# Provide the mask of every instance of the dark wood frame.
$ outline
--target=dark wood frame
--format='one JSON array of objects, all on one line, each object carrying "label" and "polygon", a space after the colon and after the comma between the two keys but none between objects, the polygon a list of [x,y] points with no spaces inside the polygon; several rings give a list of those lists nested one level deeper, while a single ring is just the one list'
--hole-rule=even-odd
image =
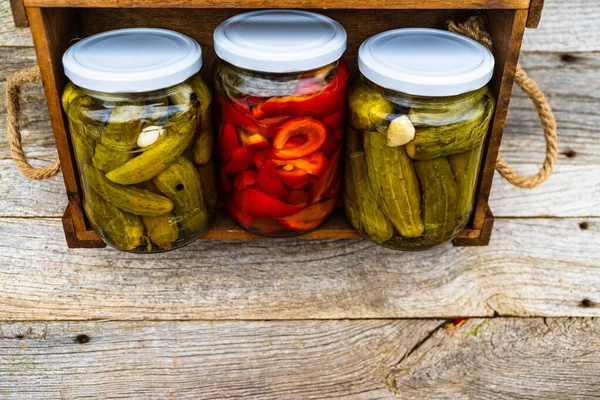
[{"label": "dark wood frame", "polygon": [[[467,227],[453,242],[457,246],[488,245],[494,220],[488,204],[496,160],[504,126],[523,34],[526,27],[536,27],[540,19],[543,0],[465,0],[458,2],[447,0],[306,0],[299,3],[293,0],[39,0],[11,0],[16,26],[30,26],[40,67],[52,125],[54,132],[69,203],[62,220],[68,247],[104,247],[103,243],[90,226],[83,211],[77,168],[73,156],[66,120],[60,105],[60,94],[66,82],[62,69],[61,58],[72,39],[111,29],[134,26],[154,26],[174,29],[190,35],[200,42],[205,52],[205,65],[210,65],[215,57],[212,47],[212,30],[221,21],[245,8],[291,7],[312,9],[331,16],[346,26],[349,34],[347,58],[350,66],[355,66],[357,48],[364,39],[380,31],[403,26],[426,26],[442,28],[449,18],[460,20],[478,11],[487,17],[494,41],[493,50],[496,61],[495,73],[490,86],[497,96],[497,105],[485,148],[483,165],[480,174],[474,213]],[[347,222],[339,208],[322,227],[299,238],[323,239],[328,238],[360,238]],[[219,212],[215,224],[202,239],[255,239],[260,238],[237,227],[223,212]]]}]

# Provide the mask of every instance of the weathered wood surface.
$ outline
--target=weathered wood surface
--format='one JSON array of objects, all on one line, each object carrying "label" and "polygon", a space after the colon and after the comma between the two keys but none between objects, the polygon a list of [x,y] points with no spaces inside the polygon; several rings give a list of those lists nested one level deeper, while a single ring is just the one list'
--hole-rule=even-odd
[{"label": "weathered wood surface", "polygon": [[386,381],[387,387],[401,399],[495,399],[534,399],[538,400],[597,399],[600,395],[600,319],[473,319],[458,328],[448,329],[441,327],[397,365]]},{"label": "weathered wood surface", "polygon": [[198,241],[175,252],[148,256],[123,253],[110,249],[69,249],[65,246],[59,219],[1,218],[0,226],[0,320],[171,319],[286,319],[387,318],[475,316],[600,316],[600,254],[597,249],[600,242],[600,219],[500,219],[496,221],[493,241],[487,248],[454,248],[450,245],[426,252],[408,253],[385,249],[363,240],[295,241],[291,240],[231,241]]},{"label": "weathered wood surface", "polygon": [[440,320],[208,322],[190,322],[6,323],[0,325],[0,397],[9,400],[34,399],[132,398],[191,399],[349,399],[358,400],[429,399],[531,399],[550,400],[598,398],[600,359],[600,321],[596,319],[496,319],[471,319],[458,327]]}]

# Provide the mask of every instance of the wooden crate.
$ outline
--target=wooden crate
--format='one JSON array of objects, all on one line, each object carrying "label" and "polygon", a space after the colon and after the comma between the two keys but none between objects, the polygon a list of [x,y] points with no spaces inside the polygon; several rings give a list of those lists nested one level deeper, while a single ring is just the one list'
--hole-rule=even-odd
[{"label": "wooden crate", "polygon": [[[56,141],[69,203],[63,217],[63,225],[69,247],[101,247],[105,245],[92,229],[83,212],[80,186],[66,119],[60,104],[60,94],[66,82],[61,61],[62,56],[73,39],[82,38],[107,30],[132,27],[153,27],[171,29],[191,36],[201,44],[204,57],[203,73],[206,81],[215,55],[212,43],[212,34],[217,25],[227,18],[250,9],[269,8],[300,8],[313,10],[337,20],[346,28],[348,35],[348,49],[345,56],[355,76],[356,72],[358,46],[367,38],[382,31],[405,27],[422,27],[443,28],[450,18],[461,22],[474,13],[481,13],[487,17],[494,43],[493,52],[496,62],[495,71],[490,86],[497,97],[497,105],[485,148],[484,159],[480,174],[474,213],[467,227],[454,241],[455,246],[488,245],[491,236],[493,217],[488,205],[495,164],[500,144],[522,39],[525,27],[536,27],[540,19],[543,0],[376,0],[117,0],[11,0],[16,26],[30,26],[40,67],[52,125]],[[345,220],[342,209],[337,209],[333,216],[320,228],[299,238],[356,238],[360,237]],[[231,221],[224,212],[219,212],[215,224],[203,239],[256,239],[260,237],[244,231]]]}]

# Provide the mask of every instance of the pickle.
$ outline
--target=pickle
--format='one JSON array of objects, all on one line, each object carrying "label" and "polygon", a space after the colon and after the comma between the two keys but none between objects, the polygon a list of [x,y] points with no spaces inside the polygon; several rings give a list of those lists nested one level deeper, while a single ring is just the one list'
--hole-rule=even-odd
[{"label": "pickle", "polygon": [[363,143],[362,132],[359,131],[349,126],[347,128],[347,133],[346,146],[348,154],[352,152],[359,151],[364,151]]},{"label": "pickle", "polygon": [[193,146],[193,159],[196,164],[206,164],[211,158],[213,147],[213,130],[209,127],[210,129],[199,132],[198,137],[197,137]]},{"label": "pickle", "polygon": [[360,221],[360,226],[371,239],[379,243],[385,242],[393,236],[394,228],[392,224],[386,217],[379,207],[370,187],[367,177],[367,173],[364,152],[354,152],[350,154],[350,160],[349,164],[350,168],[350,185],[354,187],[355,200],[358,206]]},{"label": "pickle", "polygon": [[166,169],[154,178],[153,181],[161,192],[175,203],[175,214],[181,227],[186,230],[192,233],[203,229],[206,224],[208,218],[207,211],[203,196],[200,178],[196,170],[191,162],[183,157],[180,157]]},{"label": "pickle", "polygon": [[116,102],[112,111],[108,121],[104,127],[101,138],[101,143],[113,149],[121,149],[127,151],[135,148],[138,136],[141,132],[143,123],[143,119],[146,115],[146,110],[143,102],[128,103],[122,102]]},{"label": "pickle", "polygon": [[84,95],[83,91],[76,86],[72,82],[68,82],[63,91],[61,99],[61,103],[64,111],[68,114],[68,111],[73,101],[79,97]]},{"label": "pickle", "polygon": [[93,139],[87,136],[83,130],[82,124],[76,121],[69,120],[69,130],[71,134],[71,138],[77,164],[80,169],[85,165],[91,162],[94,153],[95,143]]},{"label": "pickle", "polygon": [[[210,122],[202,119],[201,116],[204,116],[204,118],[210,118],[210,114],[207,115],[205,112],[209,110],[209,106],[212,98],[212,94],[208,86],[204,82],[199,75],[195,75],[190,79],[189,83],[192,88],[195,95],[195,100],[192,95],[192,107],[196,108],[198,112],[198,116],[203,123]],[[205,127],[209,126],[209,124],[202,126]]]},{"label": "pickle", "polygon": [[459,195],[457,207],[457,218],[463,222],[467,220],[471,211],[475,192],[482,152],[483,142],[481,145],[474,148],[463,153],[455,154],[448,156],[448,160],[450,164],[454,177],[458,187],[458,191]]},{"label": "pickle", "polygon": [[349,106],[349,114],[348,118],[349,124],[352,128],[363,131],[372,130],[381,125],[387,125],[387,115],[393,112],[394,105],[380,94],[374,90],[363,84],[358,84],[351,89],[348,96]]},{"label": "pickle", "polygon": [[107,172],[123,164],[132,158],[133,156],[130,152],[114,150],[103,145],[98,143],[95,148],[93,157],[92,158],[92,164],[98,169],[103,172]]},{"label": "pickle", "polygon": [[415,168],[420,181],[423,193],[422,204],[422,211],[425,228],[425,239],[428,243],[433,245],[442,243],[446,239],[451,237],[456,226],[456,213],[458,198],[458,190],[449,162],[443,157],[430,160],[421,160],[415,162]]},{"label": "pickle", "polygon": [[353,175],[349,156],[347,156],[345,161],[346,175],[344,182],[344,190],[343,197],[345,212],[348,219],[352,226],[357,230],[361,230],[360,219],[360,213],[358,203],[358,195],[356,189],[355,179]]},{"label": "pickle", "polygon": [[142,217],[142,220],[146,228],[148,236],[151,242],[156,245],[161,249],[167,250],[172,247],[172,243],[176,241],[179,234],[177,222],[177,218],[171,214],[163,216],[154,216],[156,217],[146,216]]},{"label": "pickle", "polygon": [[411,158],[418,160],[428,160],[453,154],[465,152],[481,143],[485,138],[493,112],[494,106],[493,98],[490,96],[487,104],[479,103],[476,108],[477,112],[477,117],[472,119],[467,119],[453,124],[421,128],[417,128],[415,137],[412,141],[406,144],[406,151]]},{"label": "pickle", "polygon": [[93,166],[88,164],[83,167],[83,180],[104,199],[108,202],[126,212],[138,215],[151,216],[156,216],[165,215],[172,211],[174,207],[173,202],[165,197],[143,189],[118,185],[110,181],[97,169]]},{"label": "pickle", "polygon": [[208,163],[201,165],[196,166],[197,171],[200,178],[202,189],[203,197],[206,204],[208,208],[213,209],[216,207],[218,200],[218,188],[216,179],[215,164],[213,160],[210,160]]},{"label": "pickle", "polygon": [[208,108],[202,112],[199,113],[199,129],[202,130],[212,129],[212,115],[211,110],[212,109]]},{"label": "pickle", "polygon": [[106,201],[93,190],[88,187],[85,193],[86,200],[84,204],[87,215],[95,228],[101,230],[100,235],[107,238],[107,240],[112,241],[115,246],[122,250],[132,250],[143,244],[143,239],[144,227],[138,216],[124,212]]},{"label": "pickle", "polygon": [[106,177],[113,182],[125,185],[133,184],[145,181],[154,177],[163,171],[177,159],[189,145],[193,138],[193,136],[196,119],[192,118],[182,125],[175,123],[170,124],[169,126],[165,125],[165,132],[161,138],[153,145],[139,155],[107,173]]},{"label": "pickle", "polygon": [[409,112],[409,118],[415,127],[430,126],[439,126],[452,124],[464,120],[476,119],[481,112],[476,106],[477,102],[480,102],[484,96],[492,97],[488,88],[484,86],[481,89],[474,91],[467,95],[461,95],[454,97],[448,97],[442,102],[415,102]]},{"label": "pickle", "polygon": [[364,133],[364,145],[366,158],[368,178],[375,198],[381,209],[402,236],[409,238],[421,236],[424,230],[423,222],[421,218],[420,194],[419,185],[412,160],[406,154],[404,146],[394,147],[387,146],[386,134],[370,131]]}]

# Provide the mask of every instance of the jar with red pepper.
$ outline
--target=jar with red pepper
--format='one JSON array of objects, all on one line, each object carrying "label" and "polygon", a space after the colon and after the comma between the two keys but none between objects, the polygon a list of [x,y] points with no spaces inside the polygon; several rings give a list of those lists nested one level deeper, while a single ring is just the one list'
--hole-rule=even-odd
[{"label": "jar with red pepper", "polygon": [[346,89],[348,78],[347,64],[341,58],[346,46],[346,33],[340,24],[322,15],[309,12],[292,10],[264,10],[238,15],[223,22],[214,33],[215,50],[219,58],[214,66],[215,100],[218,112],[218,149],[220,157],[220,177],[222,197],[231,216],[240,226],[253,233],[269,236],[290,236],[305,233],[318,227],[334,209],[339,198],[342,176],[341,161],[344,136]]}]

